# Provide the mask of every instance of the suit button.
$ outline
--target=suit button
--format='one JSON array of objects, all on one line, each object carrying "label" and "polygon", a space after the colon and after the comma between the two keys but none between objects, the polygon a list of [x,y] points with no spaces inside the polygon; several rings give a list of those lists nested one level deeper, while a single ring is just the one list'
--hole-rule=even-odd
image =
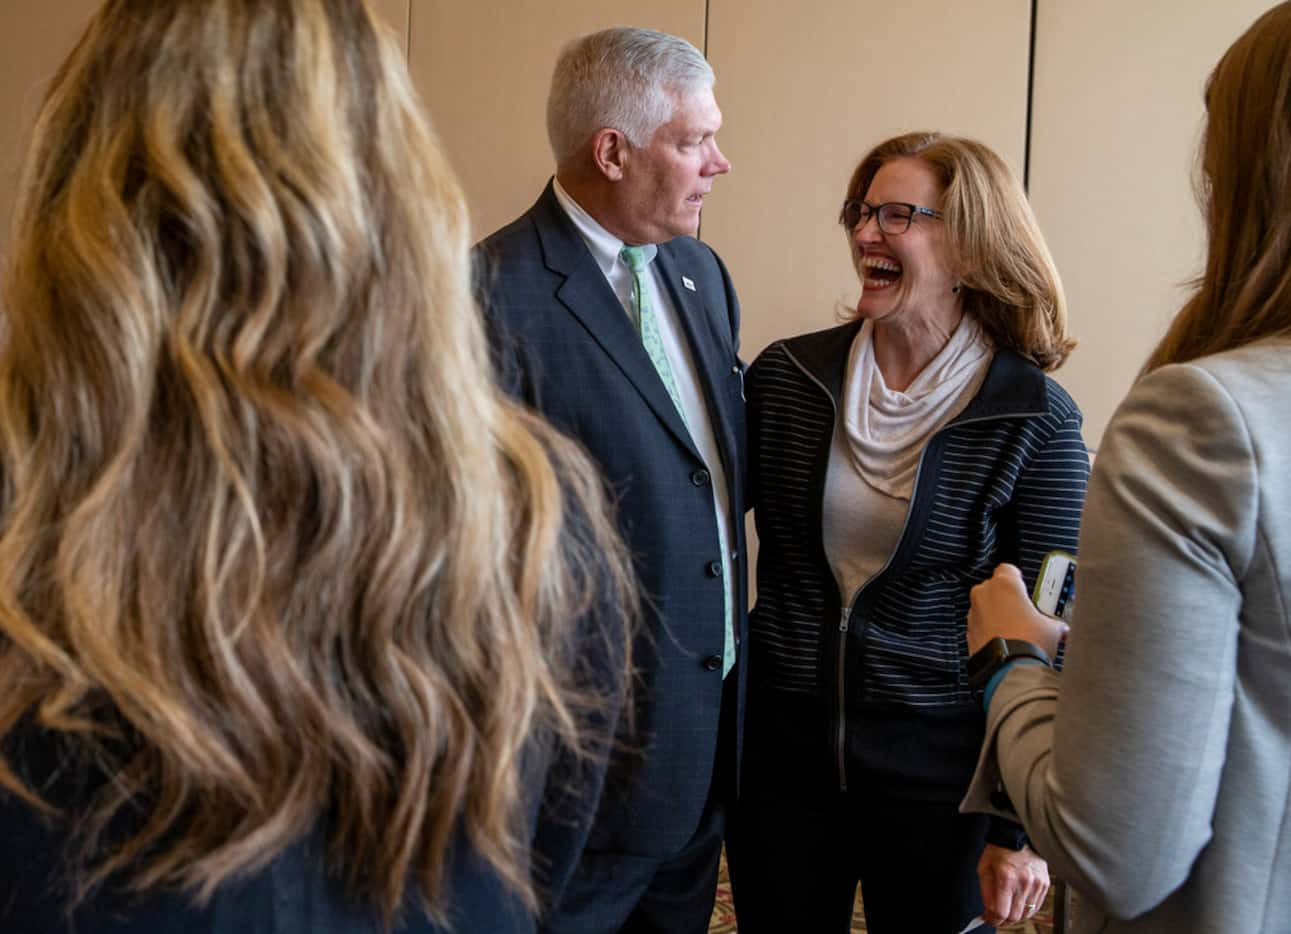
[{"label": "suit button", "polygon": [[702,663],[704,669],[711,672],[720,670],[723,662],[722,657],[717,655],[712,655],[705,658]]},{"label": "suit button", "polygon": [[708,485],[710,481],[710,476],[707,470],[699,469],[692,472],[690,477],[692,484],[698,487],[702,487]]},{"label": "suit button", "polygon": [[711,561],[706,566],[706,573],[711,578],[717,578],[722,576],[722,565],[720,561]]}]

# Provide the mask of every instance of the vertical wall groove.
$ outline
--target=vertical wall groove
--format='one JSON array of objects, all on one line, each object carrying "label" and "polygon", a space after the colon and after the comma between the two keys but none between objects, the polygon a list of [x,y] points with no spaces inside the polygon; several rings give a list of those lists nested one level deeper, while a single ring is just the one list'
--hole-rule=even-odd
[{"label": "vertical wall groove", "polygon": [[1036,65],[1037,21],[1039,0],[1031,0],[1026,101],[1023,176],[1024,189],[1029,193],[1033,124],[1034,90]]},{"label": "vertical wall groove", "polygon": [[[703,39],[703,46],[702,51],[705,58],[709,60],[709,42],[710,20],[711,0],[704,0],[704,16]],[[702,230],[703,216],[701,211],[700,219],[696,229],[696,239],[702,239]]]}]

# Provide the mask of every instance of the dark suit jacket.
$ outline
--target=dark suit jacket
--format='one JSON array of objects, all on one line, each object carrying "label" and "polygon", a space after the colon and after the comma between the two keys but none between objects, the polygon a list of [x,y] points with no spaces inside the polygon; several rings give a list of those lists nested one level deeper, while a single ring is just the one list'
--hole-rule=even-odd
[{"label": "dark suit jacket", "polygon": [[[431,922],[410,892],[402,922],[387,930],[374,910],[348,897],[344,883],[328,870],[326,829],[321,825],[285,849],[265,867],[219,886],[205,905],[195,905],[192,894],[173,888],[154,889],[143,895],[130,894],[123,882],[110,881],[92,891],[73,911],[68,858],[75,847],[67,820],[47,818],[6,790],[0,789],[0,932],[12,934],[448,934],[449,929]],[[461,837],[448,859],[445,879],[452,933],[529,934],[536,929],[534,919],[523,903]],[[53,736],[37,731],[7,742],[6,751],[19,773],[48,800],[72,814],[102,788],[105,778],[82,759],[70,758]],[[525,764],[539,788],[551,757],[539,746]],[[528,827],[537,833],[540,797],[535,793],[524,814]],[[111,833],[133,833],[136,816],[128,807]],[[573,865],[559,865],[546,870],[563,880],[572,872]],[[550,856],[572,862],[579,851]]]},{"label": "dark suit jacket", "polygon": [[[602,469],[616,501],[618,524],[634,557],[647,601],[643,631],[635,646],[637,668],[636,741],[645,751],[611,774],[589,841],[591,849],[658,857],[674,855],[695,831],[709,791],[715,757],[722,687],[724,603],[718,532],[709,473],[626,313],[549,185],[530,211],[477,246],[477,277],[494,332],[502,378],[510,389],[583,444]],[[739,319],[738,302],[725,267],[709,247],[687,236],[660,245],[656,263],[676,308],[694,360],[728,478],[736,554],[737,638],[742,642],[746,627],[743,498],[744,447],[743,366],[737,355]],[[742,651],[740,666],[730,677],[744,678]]]},{"label": "dark suit jacket", "polygon": [[[71,911],[70,847],[75,845],[70,824],[108,780],[80,748],[34,726],[11,732],[2,743],[6,759],[24,781],[67,815],[65,819],[46,818],[6,789],[0,787],[0,933],[5,934],[449,934],[533,934],[537,920],[517,894],[475,850],[463,833],[457,836],[448,853],[443,882],[448,899],[448,927],[430,921],[411,889],[400,922],[387,930],[371,907],[355,901],[328,865],[329,826],[326,819],[260,869],[220,885],[205,905],[196,905],[191,894],[172,888],[153,889],[141,896],[130,894],[122,883],[110,881],[94,890]],[[533,733],[521,757],[523,799],[518,829],[532,841],[533,878],[538,896],[544,905],[557,904],[583,853],[594,803],[604,780],[604,761],[586,762],[554,744],[548,732]],[[623,644],[598,605],[587,610],[571,637],[578,647],[574,673],[581,686],[603,698],[602,706],[584,721],[584,734],[591,749],[607,748],[620,714]],[[127,806],[109,830],[109,839],[123,838],[137,829],[138,813]],[[581,538],[584,516],[570,511],[571,534]],[[404,828],[389,827],[392,841]]]}]

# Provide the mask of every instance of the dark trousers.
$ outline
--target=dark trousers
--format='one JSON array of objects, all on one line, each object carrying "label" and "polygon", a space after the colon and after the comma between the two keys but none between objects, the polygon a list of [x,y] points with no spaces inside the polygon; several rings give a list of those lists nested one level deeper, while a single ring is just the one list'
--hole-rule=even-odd
[{"label": "dark trousers", "polygon": [[976,871],[988,822],[983,815],[960,815],[954,801],[907,800],[868,786],[859,767],[850,769],[848,792],[840,792],[836,773],[819,743],[820,729],[779,731],[780,738],[753,735],[754,721],[749,722],[739,804],[731,816],[727,844],[739,934],[800,932],[839,934],[849,931],[857,884],[861,886],[867,927],[871,934],[956,934],[983,909]]},{"label": "dark trousers", "polygon": [[707,934],[714,906],[721,850],[729,805],[734,795],[737,700],[737,673],[730,674],[724,686],[716,754],[709,794],[696,831],[683,850],[663,859],[600,851],[585,851],[555,911],[541,925],[544,934]]}]

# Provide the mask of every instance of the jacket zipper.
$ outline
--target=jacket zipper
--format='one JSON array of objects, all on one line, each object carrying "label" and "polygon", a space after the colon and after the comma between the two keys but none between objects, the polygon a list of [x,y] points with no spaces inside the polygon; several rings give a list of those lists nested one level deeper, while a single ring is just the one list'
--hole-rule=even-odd
[{"label": "jacket zipper", "polygon": [[[862,587],[853,596],[853,600],[842,606],[838,630],[835,707],[833,719],[835,725],[834,742],[838,782],[841,791],[847,791],[847,775],[845,757],[846,715],[845,694],[846,682],[845,673],[847,640],[850,627],[851,608]],[[828,388],[795,357],[786,346],[785,353],[797,368],[820,389],[831,405],[832,416],[830,438],[831,443],[838,416],[838,403]],[[828,455],[826,455],[826,471],[828,468]]]},{"label": "jacket zipper", "polygon": [[847,774],[845,758],[845,735],[846,723],[845,690],[845,669],[847,636],[849,630],[851,607],[849,605],[842,608],[839,629],[837,671],[837,701],[835,747],[840,791],[847,792]]},{"label": "jacket zipper", "polygon": [[[887,571],[899,550],[908,529],[914,503],[913,494],[895,548],[878,572],[854,591],[850,599],[842,609],[842,616],[840,624],[839,651],[837,670],[838,689],[837,694],[837,709],[836,754],[840,791],[847,792],[847,775],[845,759],[845,738],[846,716],[845,681],[846,644],[850,625],[851,616],[862,594]],[[917,490],[928,446],[926,444],[917,463],[912,490]],[[865,645],[862,641],[862,660]]]}]

